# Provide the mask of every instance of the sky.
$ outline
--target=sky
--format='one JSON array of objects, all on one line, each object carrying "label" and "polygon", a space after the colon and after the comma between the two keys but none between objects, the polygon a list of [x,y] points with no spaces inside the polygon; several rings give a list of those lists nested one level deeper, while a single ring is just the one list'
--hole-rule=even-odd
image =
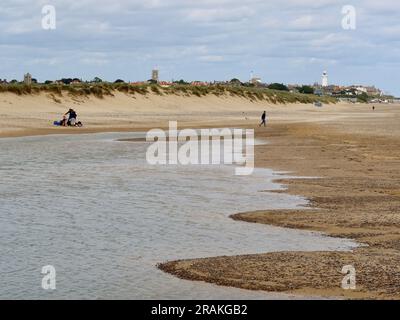
[{"label": "sky", "polygon": [[[24,73],[29,72],[40,81],[70,77],[76,77],[91,81],[96,76],[109,81],[120,79],[127,81],[149,80],[152,68],[159,68],[161,80],[229,80],[233,78],[248,81],[252,71],[266,83],[276,82],[288,84],[311,84],[321,81],[322,71],[328,71],[330,83],[342,85],[358,84],[375,85],[388,93],[400,96],[400,0],[179,0],[77,0],[0,0],[0,78],[22,80]],[[43,19],[49,17],[41,11],[46,4],[54,6],[56,14],[56,29],[43,28]],[[342,12],[344,5],[355,8],[355,20],[347,20],[347,15]],[[343,28],[343,19],[356,23],[353,28]]]}]

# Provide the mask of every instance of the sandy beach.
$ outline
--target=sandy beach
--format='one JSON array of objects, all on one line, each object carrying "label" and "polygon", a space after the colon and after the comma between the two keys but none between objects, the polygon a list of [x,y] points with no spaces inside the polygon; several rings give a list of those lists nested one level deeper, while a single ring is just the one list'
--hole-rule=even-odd
[{"label": "sandy beach", "polygon": [[[323,232],[331,236],[355,239],[364,246],[351,253],[327,252],[301,253],[285,252],[256,255],[212,258],[171,262],[160,265],[160,269],[185,279],[203,281],[246,289],[351,298],[400,298],[400,234],[398,230],[400,201],[399,169],[400,163],[400,105],[378,105],[374,112],[371,105],[326,105],[322,108],[302,104],[278,105],[255,102],[236,97],[190,97],[132,96],[121,93],[102,99],[65,97],[57,101],[45,94],[20,96],[5,93],[0,95],[0,137],[12,137],[33,135],[136,131],[168,127],[168,120],[177,120],[179,127],[235,127],[256,128],[256,137],[266,139],[269,144],[256,147],[256,166],[289,172],[294,176],[319,178],[303,178],[278,181],[288,186],[288,193],[307,197],[310,201],[310,208],[306,210],[246,212],[231,216],[236,220],[273,225],[283,227]],[[85,128],[57,128],[51,124],[71,107],[76,110]],[[357,271],[357,290],[345,291],[340,288],[342,277],[341,270],[344,265],[354,265]],[[269,115],[269,124],[267,128],[258,128],[259,117],[264,109]]]},{"label": "sandy beach", "polygon": [[[348,106],[345,112],[338,107],[327,107],[318,119],[310,112],[308,122],[304,122],[303,112],[298,112],[300,121],[293,123],[274,122],[265,130],[256,130],[256,136],[266,138],[271,144],[256,147],[256,165],[290,172],[300,177],[319,177],[314,179],[302,178],[278,181],[288,186],[287,193],[306,196],[310,201],[310,210],[263,211],[243,213],[232,216],[235,220],[322,232],[335,237],[353,238],[364,246],[350,253],[329,253],[325,252],[305,253],[286,252],[244,256],[215,258],[173,262],[160,265],[161,269],[185,279],[200,280],[248,289],[360,299],[398,299],[400,290],[400,255],[399,246],[400,234],[398,229],[400,204],[400,174],[399,129],[400,111],[398,106],[379,107],[375,114],[368,106]],[[340,285],[343,278],[341,271],[346,264],[354,266],[357,273],[357,290],[343,290]]]},{"label": "sandy beach", "polygon": [[[335,105],[332,110],[317,110],[313,105],[299,104],[291,104],[287,105],[271,104],[261,101],[227,95],[218,97],[211,95],[201,97],[180,95],[162,96],[150,93],[146,95],[114,92],[114,97],[105,96],[102,100],[93,96],[83,97],[76,97],[65,94],[61,97],[46,93],[19,96],[12,93],[0,93],[0,137],[4,137],[67,133],[67,134],[82,133],[145,130],[158,127],[167,128],[169,120],[178,121],[179,126],[190,127],[247,126],[251,128],[258,122],[262,112],[265,108],[272,120],[282,122],[319,121],[328,116],[332,118],[341,118],[346,110],[346,105]],[[69,108],[73,108],[77,111],[79,119],[84,123],[84,128],[61,128],[52,126],[54,121],[61,120],[62,116]]]},{"label": "sandy beach", "polygon": [[[65,133],[69,134],[80,133],[87,133],[107,131],[131,131],[146,130],[150,128],[168,127],[168,121],[173,120],[184,126],[210,126],[252,123],[259,118],[259,113],[265,104],[238,97],[220,97],[212,96],[202,97],[170,96],[166,97],[154,94],[142,95],[130,95],[123,93],[115,92],[115,97],[106,97],[99,99],[92,96],[86,98],[66,96],[54,98],[51,94],[24,95],[20,96],[10,93],[1,93],[0,98],[0,136],[5,137]],[[63,114],[71,107],[77,111],[79,119],[85,124],[83,129],[54,127],[53,122],[61,119]]]}]

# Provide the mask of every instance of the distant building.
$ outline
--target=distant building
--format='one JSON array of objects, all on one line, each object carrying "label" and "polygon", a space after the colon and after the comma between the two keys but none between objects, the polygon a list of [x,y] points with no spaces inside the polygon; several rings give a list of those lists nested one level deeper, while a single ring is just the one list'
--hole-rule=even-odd
[{"label": "distant building", "polygon": [[250,83],[255,85],[259,85],[262,84],[262,79],[258,77],[253,77],[252,79],[251,77]]},{"label": "distant building", "polygon": [[166,81],[159,81],[158,84],[162,87],[167,87],[165,88],[172,86],[173,84],[172,82]]},{"label": "distant building", "polygon": [[190,83],[192,86],[209,86],[209,83],[208,82],[198,81],[194,81]]},{"label": "distant building", "polygon": [[154,81],[159,82],[159,70],[155,69],[153,69],[152,72],[152,78],[150,78]]},{"label": "distant building", "polygon": [[324,93],[324,91],[320,88],[315,88],[314,90],[314,94],[318,96],[322,96]]},{"label": "distant building", "polygon": [[287,86],[290,92],[293,93],[299,93],[299,90],[298,90],[301,86],[302,85],[292,84],[288,84]]},{"label": "distant building", "polygon": [[32,83],[32,75],[29,73],[28,73],[24,75],[24,84],[27,85],[31,85]]},{"label": "distant building", "polygon": [[329,86],[328,75],[327,71],[324,71],[322,77],[322,87],[327,87]]},{"label": "distant building", "polygon": [[354,103],[354,104],[358,102],[357,98],[339,98],[339,101],[342,102],[350,103]]},{"label": "distant building", "polygon": [[382,95],[382,91],[374,86],[369,86],[355,85],[357,86],[352,86],[358,93],[359,94],[365,93],[371,96],[380,96]]},{"label": "distant building", "polygon": [[350,89],[355,93],[353,94],[359,95],[363,94],[367,94],[367,89],[365,87],[361,86],[352,86]]},{"label": "distant building", "polygon": [[76,78],[72,79],[72,80],[70,84],[74,85],[79,84],[83,83],[82,82],[82,80],[77,78]]},{"label": "distant building", "polygon": [[227,81],[215,81],[214,80],[213,85],[229,85],[229,82]]},{"label": "distant building", "polygon": [[331,96],[348,99],[351,98],[355,98],[361,95],[366,94],[371,97],[381,97],[383,94],[382,90],[379,89],[374,86],[356,85],[347,86],[335,85],[330,85],[328,82],[328,77],[327,72],[323,72],[322,83],[323,85],[316,83],[313,86],[315,95],[322,95]]}]

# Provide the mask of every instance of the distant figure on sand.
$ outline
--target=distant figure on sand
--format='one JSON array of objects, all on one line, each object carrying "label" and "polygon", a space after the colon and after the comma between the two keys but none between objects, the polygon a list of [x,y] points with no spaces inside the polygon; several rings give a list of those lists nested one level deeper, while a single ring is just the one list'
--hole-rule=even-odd
[{"label": "distant figure on sand", "polygon": [[[54,125],[57,126],[61,126],[65,127],[69,126],[74,127],[83,127],[83,126],[82,122],[78,121],[77,120],[77,114],[73,109],[69,109],[69,111],[63,115],[63,117],[61,121],[54,121]],[[68,114],[68,119],[67,117]]]},{"label": "distant figure on sand", "polygon": [[75,126],[76,122],[77,116],[76,112],[72,109],[68,109],[70,110],[66,113],[65,112],[65,116],[69,115],[68,122],[66,123],[70,126]]},{"label": "distant figure on sand", "polygon": [[261,127],[263,124],[265,128],[266,126],[266,112],[265,110],[261,117],[262,122],[261,123],[259,126]]},{"label": "distant figure on sand", "polygon": [[67,119],[66,115],[63,115],[63,120],[62,120],[60,125],[66,127],[68,122],[67,123]]},{"label": "distant figure on sand", "polygon": [[375,110],[375,106],[374,105],[372,109],[373,109],[374,112]]}]

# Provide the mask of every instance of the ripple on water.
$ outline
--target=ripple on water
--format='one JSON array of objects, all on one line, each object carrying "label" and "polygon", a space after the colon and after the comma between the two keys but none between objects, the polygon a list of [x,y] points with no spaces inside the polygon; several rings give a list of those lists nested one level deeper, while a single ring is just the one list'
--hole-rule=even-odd
[{"label": "ripple on water", "polygon": [[[307,203],[303,198],[283,194],[258,192],[262,190],[275,190],[281,187],[271,182],[275,174],[270,170],[258,170],[250,177],[235,177],[233,168],[228,166],[151,167],[144,160],[147,145],[143,143],[118,142],[114,139],[132,137],[136,134],[106,134],[0,139],[0,247],[3,257],[0,262],[0,298],[46,299],[50,298],[77,299],[120,298],[124,299],[257,298],[287,298],[283,296],[222,287],[177,279],[156,269],[155,264],[168,260],[214,256],[269,252],[285,250],[348,250],[356,246],[351,240],[331,238],[315,233],[285,229],[233,221],[227,216],[238,212],[267,209],[290,209]],[[55,265],[57,272],[57,290],[50,293],[41,289],[41,268],[46,265]]]}]

